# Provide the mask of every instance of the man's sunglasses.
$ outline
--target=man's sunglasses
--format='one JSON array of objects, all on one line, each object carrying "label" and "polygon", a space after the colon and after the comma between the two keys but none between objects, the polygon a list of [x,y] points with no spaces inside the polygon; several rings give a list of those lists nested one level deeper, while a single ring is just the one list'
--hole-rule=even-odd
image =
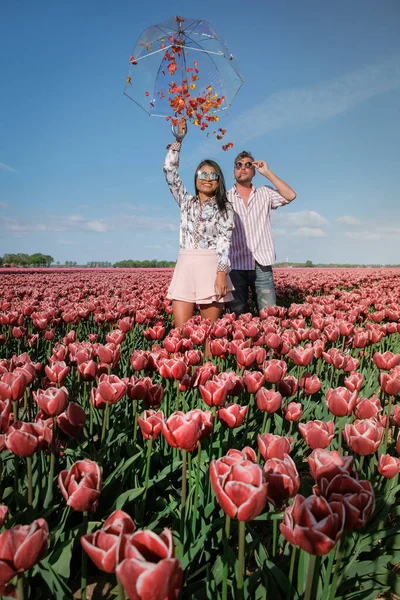
[{"label": "man's sunglasses", "polygon": [[198,171],[197,174],[198,179],[203,180],[203,181],[208,179],[212,181],[216,181],[220,178],[219,177],[218,173],[214,172]]},{"label": "man's sunglasses", "polygon": [[248,169],[253,168],[254,166],[252,162],[247,162],[243,163],[239,161],[235,163],[235,167],[236,169],[240,169],[240,168],[244,167]]}]

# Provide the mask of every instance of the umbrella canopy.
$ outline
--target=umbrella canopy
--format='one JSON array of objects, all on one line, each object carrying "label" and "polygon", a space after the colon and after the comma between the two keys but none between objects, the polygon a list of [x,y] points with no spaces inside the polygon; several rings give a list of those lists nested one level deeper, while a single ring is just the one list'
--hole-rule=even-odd
[{"label": "umbrella canopy", "polygon": [[233,56],[220,40],[211,25],[207,21],[190,19],[176,16],[146,29],[140,36],[135,45],[130,61],[130,68],[125,87],[124,93],[151,116],[171,116],[183,114],[197,124],[201,124],[202,119],[213,120],[212,116],[216,111],[227,109],[243,83],[242,79]]}]

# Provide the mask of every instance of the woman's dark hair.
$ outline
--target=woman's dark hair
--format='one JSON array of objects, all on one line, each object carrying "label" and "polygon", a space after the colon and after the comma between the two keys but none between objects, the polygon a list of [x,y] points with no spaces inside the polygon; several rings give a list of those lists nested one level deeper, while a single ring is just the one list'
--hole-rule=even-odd
[{"label": "woman's dark hair", "polygon": [[198,190],[196,185],[197,173],[203,166],[207,165],[213,168],[218,175],[218,185],[215,192],[215,198],[218,208],[221,213],[225,213],[227,204],[226,187],[224,176],[220,167],[215,161],[209,159],[205,159],[200,163],[196,169],[194,177],[194,185],[197,196]]}]

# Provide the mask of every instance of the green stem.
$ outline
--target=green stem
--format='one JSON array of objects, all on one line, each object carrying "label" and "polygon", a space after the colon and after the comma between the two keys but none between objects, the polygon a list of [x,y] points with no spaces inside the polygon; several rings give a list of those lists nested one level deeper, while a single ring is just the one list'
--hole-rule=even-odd
[{"label": "green stem", "polygon": [[245,529],[246,521],[239,521],[239,534],[238,557],[238,568],[237,591],[237,600],[244,600],[244,583],[245,561]]},{"label": "green stem", "polygon": [[117,576],[118,588],[118,596],[119,600],[125,600],[125,593],[124,588],[118,577]]},{"label": "green stem", "polygon": [[[81,600],[86,600],[87,573],[87,555],[85,551],[82,546],[82,558],[81,581]],[[88,511],[83,511],[83,535],[86,535],[88,526]]]},{"label": "green stem", "polygon": [[17,599],[20,600],[24,600],[24,579],[23,574],[21,574],[18,576],[17,583]]},{"label": "green stem", "polygon": [[365,457],[363,454],[360,458],[358,467],[358,471],[361,473],[362,471]]},{"label": "green stem", "polygon": [[143,499],[143,514],[144,516],[146,501],[147,493],[148,489],[148,485],[150,469],[152,450],[153,437],[151,435],[147,441],[147,452],[146,465],[145,480],[144,487],[145,487]]},{"label": "green stem", "polygon": [[101,447],[103,444],[103,442],[105,438],[106,430],[106,426],[108,418],[109,404],[109,402],[106,402],[106,405],[103,414],[102,432],[101,435]]},{"label": "green stem", "polygon": [[50,465],[47,490],[44,502],[43,508],[48,509],[53,499],[53,485],[55,466],[55,457],[56,449],[55,445],[56,427],[56,417],[53,417],[52,439],[51,444]]},{"label": "green stem", "polygon": [[338,435],[338,452],[341,453],[342,449],[342,418],[339,418],[338,421],[338,426],[339,430]]},{"label": "green stem", "polygon": [[289,571],[289,584],[287,596],[287,600],[291,600],[292,592],[292,584],[294,571],[295,561],[296,557],[297,547],[293,545],[292,548],[290,564]]},{"label": "green stem", "polygon": [[180,388],[179,390],[180,381],[178,380],[176,380],[176,397],[175,410],[178,411],[179,411],[180,399]]},{"label": "green stem", "polygon": [[394,400],[394,396],[390,395],[392,396],[389,396],[389,400],[386,417],[386,422],[384,435],[384,439],[382,447],[382,454],[385,454],[387,449],[388,438],[390,425],[390,419]]},{"label": "green stem", "polygon": [[28,506],[32,506],[33,499],[32,480],[32,457],[28,455],[27,460],[27,469],[28,489]]},{"label": "green stem", "polygon": [[194,503],[192,517],[192,538],[195,539],[196,537],[196,527],[197,515],[198,501],[199,481],[200,477],[201,455],[201,442],[199,442],[198,447],[197,463],[196,472],[195,488],[194,497]]},{"label": "green stem", "polygon": [[187,488],[187,451],[182,449],[182,476],[181,499],[181,512],[180,535],[180,540],[183,548],[184,544],[184,533],[185,519],[185,515]]},{"label": "green stem", "polygon": [[329,595],[328,600],[334,600],[338,586],[338,582],[341,565],[344,548],[345,542],[345,533],[343,533],[337,552],[336,557],[336,561],[334,573]]},{"label": "green stem", "polygon": [[226,514],[225,522],[225,526],[223,540],[224,553],[223,556],[223,567],[222,590],[222,595],[221,600],[227,600],[228,596],[228,555],[227,551],[228,543],[230,532],[230,528],[231,518]]},{"label": "green stem", "polygon": [[272,552],[272,556],[276,556],[277,551],[278,531],[278,519],[273,519],[273,539]]},{"label": "green stem", "polygon": [[322,598],[324,599],[328,597],[328,595],[330,583],[332,572],[333,565],[336,553],[336,547],[330,551],[328,558],[328,562],[326,570],[324,580],[325,578],[322,594]]}]

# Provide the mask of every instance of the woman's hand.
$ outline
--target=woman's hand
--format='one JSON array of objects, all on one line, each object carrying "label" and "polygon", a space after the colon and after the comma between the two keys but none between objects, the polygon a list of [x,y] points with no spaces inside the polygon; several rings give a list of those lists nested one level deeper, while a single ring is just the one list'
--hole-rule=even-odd
[{"label": "woman's hand", "polygon": [[217,301],[219,301],[226,295],[228,291],[227,280],[227,276],[225,272],[219,271],[218,273],[217,271],[217,276],[215,282],[215,290],[217,297]]},{"label": "woman's hand", "polygon": [[182,138],[186,135],[187,131],[187,125],[186,118],[183,116],[181,116],[179,120],[178,127],[178,135],[181,139]]}]

